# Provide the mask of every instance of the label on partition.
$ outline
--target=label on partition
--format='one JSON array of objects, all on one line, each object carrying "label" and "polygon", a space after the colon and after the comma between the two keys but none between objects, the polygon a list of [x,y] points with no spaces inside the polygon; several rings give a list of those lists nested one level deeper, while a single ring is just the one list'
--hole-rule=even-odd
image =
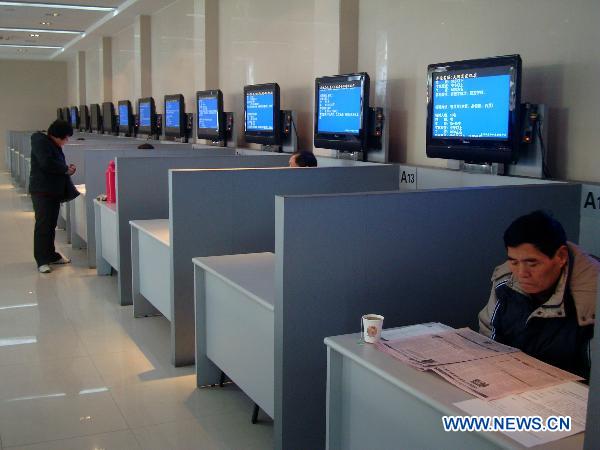
[{"label": "label on partition", "polygon": [[600,230],[600,185],[582,184],[581,206],[580,229],[579,243],[585,251],[595,255],[600,255],[600,233],[597,231]]},{"label": "label on partition", "polygon": [[402,190],[417,190],[417,167],[412,166],[399,165],[400,184],[399,189]]},{"label": "label on partition", "polygon": [[581,214],[590,217],[596,217],[600,218],[600,185],[590,185],[582,184],[582,195]]}]

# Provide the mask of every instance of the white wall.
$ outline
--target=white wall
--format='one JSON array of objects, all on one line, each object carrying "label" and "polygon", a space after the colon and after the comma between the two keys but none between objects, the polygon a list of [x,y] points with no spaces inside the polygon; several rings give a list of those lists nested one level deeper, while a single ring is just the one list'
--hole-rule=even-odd
[{"label": "white wall", "polygon": [[21,130],[46,129],[51,122],[56,119],[56,108],[68,105],[67,86],[67,64],[63,62],[31,61],[0,60],[0,136],[4,143],[7,130]]},{"label": "white wall", "polygon": [[112,45],[112,101],[117,109],[119,100],[130,100],[135,108],[135,102],[140,96],[140,89],[139,76],[136,76],[136,50],[134,46],[134,24],[131,24],[112,37]]},{"label": "white wall", "polygon": [[194,61],[196,57],[194,52],[196,47],[194,32],[194,13],[195,9],[194,0],[178,0],[159,11],[151,16],[152,93],[156,103],[157,112],[163,113],[163,96],[170,94],[183,94],[186,101],[186,112],[194,112],[195,84],[195,66]]},{"label": "white wall", "polygon": [[553,175],[561,178],[600,181],[600,157],[597,149],[600,138],[600,128],[597,124],[600,113],[600,89],[597,84],[600,71],[600,3],[596,0],[527,0],[503,0],[430,1],[412,0],[361,0],[359,20],[359,69],[370,73],[372,81],[378,79],[384,90],[386,83],[392,110],[388,121],[391,141],[390,152],[395,161],[405,161],[412,164],[445,165],[445,161],[427,159],[425,152],[426,91],[427,64],[473,58],[519,53],[523,61],[522,101],[545,103],[550,109],[548,118],[550,163]]},{"label": "white wall", "polygon": [[93,104],[102,104],[103,100],[102,93],[102,81],[101,50],[101,44],[99,40],[94,48],[85,51],[86,71],[86,101],[88,105]]},{"label": "white wall", "polygon": [[312,148],[313,94],[315,76],[335,74],[339,65],[337,20],[339,0],[319,0],[303,1],[285,0],[273,1],[219,0],[219,86],[224,94],[224,109],[235,112],[238,135],[243,136],[243,85],[277,82],[281,90],[281,108],[295,110],[298,116],[299,148]]},{"label": "white wall", "polygon": [[67,70],[67,75],[66,82],[67,88],[66,105],[71,106],[79,106],[78,89],[78,85],[79,81],[78,76],[78,68],[76,54],[70,56],[66,64]]}]

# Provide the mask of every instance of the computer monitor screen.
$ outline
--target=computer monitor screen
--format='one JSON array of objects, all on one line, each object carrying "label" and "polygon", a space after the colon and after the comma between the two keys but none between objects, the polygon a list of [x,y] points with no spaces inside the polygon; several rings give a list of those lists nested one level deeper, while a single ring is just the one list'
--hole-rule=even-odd
[{"label": "computer monitor screen", "polygon": [[71,106],[69,110],[70,114],[70,123],[73,128],[76,129],[79,127],[79,116],[77,107],[73,106],[72,108]]},{"label": "computer monitor screen", "polygon": [[121,105],[120,103],[119,108],[119,122],[120,126],[129,126],[129,112],[127,106],[128,105]]},{"label": "computer monitor screen", "polygon": [[114,106],[112,102],[104,102],[102,105],[102,115],[103,129],[105,133],[112,133],[116,131],[116,118]]},{"label": "computer monitor screen", "polygon": [[515,159],[518,148],[520,99],[521,60],[519,55],[507,56],[429,65],[428,73],[427,156],[478,162],[510,162]]},{"label": "computer monitor screen", "polygon": [[138,100],[138,117],[139,123],[138,132],[144,134],[156,134],[156,113],[154,100],[151,96],[146,98],[142,98]]},{"label": "computer monitor screen", "polygon": [[359,151],[364,149],[366,141],[369,105],[369,91],[370,79],[367,73],[354,73],[356,74],[339,75],[317,78],[315,82],[315,100],[314,143],[316,147],[336,149],[344,151]]},{"label": "computer monitor screen", "polygon": [[90,113],[91,129],[94,131],[103,132],[103,124],[101,112],[99,104],[90,104]]},{"label": "computer monitor screen", "polygon": [[269,145],[277,145],[281,142],[280,129],[280,91],[277,83],[269,83],[267,84],[244,86],[245,136],[247,142],[259,143]]},{"label": "computer monitor screen", "polygon": [[122,100],[118,102],[119,120],[119,132],[124,134],[129,135],[133,134],[134,125],[132,109],[131,104],[128,100]]},{"label": "computer monitor screen", "polygon": [[222,93],[220,90],[210,90],[206,91],[200,91],[196,93],[197,105],[197,137],[201,139],[218,140],[223,139],[224,131],[223,102]]},{"label": "computer monitor screen", "polygon": [[185,115],[185,107],[183,97],[180,93],[175,95],[166,95],[164,98],[164,110],[165,120],[164,118],[165,135],[173,137],[183,137],[184,133]]}]

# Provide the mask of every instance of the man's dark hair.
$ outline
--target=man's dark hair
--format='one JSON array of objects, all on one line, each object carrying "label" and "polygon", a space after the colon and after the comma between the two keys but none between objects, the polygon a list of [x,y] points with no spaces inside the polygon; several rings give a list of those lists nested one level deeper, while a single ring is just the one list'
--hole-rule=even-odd
[{"label": "man's dark hair", "polygon": [[64,139],[68,136],[73,136],[73,129],[70,123],[66,121],[61,119],[57,119],[50,125],[47,131],[48,135],[52,136],[58,139]]},{"label": "man's dark hair", "polygon": [[507,229],[504,234],[504,239],[505,247],[516,247],[526,243],[531,244],[537,248],[542,253],[551,258],[555,255],[557,250],[563,245],[565,245],[567,240],[565,231],[561,224],[549,214],[543,211],[539,210],[517,218]]},{"label": "man's dark hair", "polygon": [[304,151],[299,151],[301,152],[296,152],[292,155],[295,155],[295,160],[296,164],[300,167],[317,167],[318,163],[316,158],[312,152]]},{"label": "man's dark hair", "polygon": [[151,144],[147,143],[143,143],[137,146],[138,149],[154,149],[154,146]]}]

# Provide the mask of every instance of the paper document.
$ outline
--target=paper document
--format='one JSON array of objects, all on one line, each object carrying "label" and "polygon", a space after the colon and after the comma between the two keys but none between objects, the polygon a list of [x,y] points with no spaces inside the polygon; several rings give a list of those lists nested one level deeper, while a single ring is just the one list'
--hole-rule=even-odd
[{"label": "paper document", "polygon": [[550,416],[571,416],[571,431],[527,431],[501,432],[527,447],[548,443],[584,431],[586,424],[586,415],[588,392],[588,387],[579,383],[569,382],[542,389],[514,395],[491,401],[485,401],[478,399],[473,399],[455,403],[456,407],[474,416],[540,416],[545,420]]},{"label": "paper document", "polygon": [[389,341],[402,338],[418,336],[454,330],[454,328],[448,326],[437,322],[431,322],[427,323],[406,326],[390,329],[383,330],[380,337],[384,340]]},{"label": "paper document", "polygon": [[419,336],[401,338],[386,342],[380,342],[377,348],[420,370],[425,370],[442,365],[475,360],[518,351],[517,349],[501,344],[467,328],[447,331]]},{"label": "paper document", "polygon": [[479,360],[450,364],[433,368],[432,370],[454,385],[480,398],[488,400],[495,399],[512,394],[524,392],[533,389],[538,389],[570,381],[583,380],[580,377],[545,363],[521,352],[516,352]]}]

